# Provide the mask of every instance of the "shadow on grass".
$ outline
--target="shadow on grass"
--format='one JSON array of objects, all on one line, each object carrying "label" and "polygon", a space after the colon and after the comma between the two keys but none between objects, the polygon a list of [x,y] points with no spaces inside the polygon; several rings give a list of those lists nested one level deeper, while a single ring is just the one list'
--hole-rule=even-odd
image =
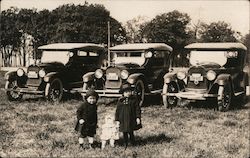
[{"label": "shadow on grass", "polygon": [[[218,103],[214,100],[208,100],[204,101],[199,101],[191,102],[183,107],[187,107],[189,109],[204,109],[218,111],[216,110],[217,104]],[[242,101],[237,98],[234,98],[232,101],[232,105],[229,110],[231,111],[231,110],[235,111],[240,110],[249,109],[250,107],[250,106],[246,106],[250,103],[249,102],[247,103],[242,103]]]},{"label": "shadow on grass", "polygon": [[[31,102],[36,101],[46,101],[45,97],[41,96],[40,96],[26,95],[28,96],[24,98],[23,101]],[[21,100],[20,102],[22,102]]]},{"label": "shadow on grass", "polygon": [[159,95],[153,95],[145,96],[145,100],[143,106],[145,107],[157,105],[163,105],[162,100],[162,96],[158,94]]},{"label": "shadow on grass", "polygon": [[[169,143],[175,138],[167,136],[164,134],[160,134],[158,135],[154,135],[143,137],[137,136],[135,137],[136,143],[135,147],[136,146],[142,146],[150,144],[160,144],[165,143],[163,142]],[[123,144],[123,138],[118,140],[118,145],[122,146]]]}]

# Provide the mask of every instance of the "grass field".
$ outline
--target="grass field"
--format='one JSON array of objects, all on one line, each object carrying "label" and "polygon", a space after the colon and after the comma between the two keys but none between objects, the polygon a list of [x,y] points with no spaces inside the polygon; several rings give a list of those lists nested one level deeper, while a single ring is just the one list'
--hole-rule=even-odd
[{"label": "grass field", "polygon": [[[195,158],[208,157],[215,158],[213,157],[248,158],[250,155],[250,147],[249,143],[250,137],[249,133],[250,131],[249,116],[250,102],[243,108],[239,108],[223,113],[215,111],[209,108],[195,108],[191,109],[183,108],[165,109],[160,105],[153,105],[142,108],[142,118],[143,128],[136,132],[136,139],[138,143],[135,147],[130,147],[125,150],[119,141],[115,148],[107,147],[104,151],[99,148],[85,150],[79,149],[77,140],[78,138],[74,130],[76,118],[75,113],[81,101],[75,99],[69,100],[59,104],[52,104],[40,98],[35,98],[29,99],[27,95],[22,102],[10,102],[6,99],[5,92],[1,89],[0,94],[0,157],[96,157],[187,157]],[[104,115],[114,111],[114,105],[106,106],[102,103],[99,103],[98,111],[99,117],[99,124],[101,124]],[[3,87],[4,83],[2,75],[0,76],[0,86]],[[96,138],[98,146],[99,145],[98,129]]]}]

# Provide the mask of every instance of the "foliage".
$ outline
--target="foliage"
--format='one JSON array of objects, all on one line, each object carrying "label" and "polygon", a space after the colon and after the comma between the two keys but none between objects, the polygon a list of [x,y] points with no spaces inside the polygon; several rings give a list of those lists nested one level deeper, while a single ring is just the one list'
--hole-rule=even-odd
[{"label": "foliage", "polygon": [[145,24],[147,20],[147,18],[143,16],[139,16],[134,18],[130,20],[128,20],[124,25],[125,30],[126,28],[126,34],[127,32],[126,37],[128,42],[131,43],[136,43],[143,42],[142,32],[141,32],[142,30],[141,29]]},{"label": "foliage", "polygon": [[187,32],[187,26],[191,20],[188,14],[180,12],[176,10],[171,12],[158,15],[152,20],[146,24],[145,25],[142,29],[142,36],[146,38],[149,42],[163,42],[168,44],[173,47],[174,50],[178,52],[180,50],[187,44],[186,42],[188,38],[190,38]]},{"label": "foliage", "polygon": [[[38,46],[50,43],[63,42],[83,42],[94,43],[107,44],[108,40],[107,39],[108,29],[107,24],[110,20],[111,30],[111,43],[115,44],[123,42],[119,39],[117,39],[115,35],[119,35],[119,37],[125,37],[125,31],[122,27],[120,23],[115,19],[110,16],[110,12],[102,5],[96,4],[91,4],[85,3],[84,5],[80,5],[68,4],[60,6],[52,11],[46,10],[47,9],[37,12],[37,9],[25,9],[11,8],[5,11],[1,11],[1,49],[12,48],[7,51],[4,51],[2,55],[5,59],[10,58],[14,49],[15,49],[19,52],[23,51],[23,59],[25,59],[25,41],[28,34],[34,37],[33,46],[35,50]],[[4,61],[8,62],[7,60]]]},{"label": "foliage", "polygon": [[20,38],[22,35],[19,31],[16,25],[18,8],[11,8],[5,11],[2,11],[1,16],[1,23],[0,40],[2,56],[2,60],[3,58],[6,66],[10,61],[11,63],[11,57],[13,54],[14,49],[17,49],[20,45]]},{"label": "foliage", "polygon": [[246,35],[243,40],[246,47],[247,47],[248,53],[248,60],[247,60],[249,64],[250,62],[249,63],[250,60],[250,33]]},{"label": "foliage", "polygon": [[[55,32],[51,39],[52,41],[57,42],[84,42],[103,43],[107,43],[107,35],[108,33],[107,22],[111,20],[111,32],[114,34],[118,32],[119,27],[121,27],[120,23],[116,21],[116,20],[109,16],[110,13],[101,5],[95,5],[91,4],[91,5],[86,4],[82,6],[80,5],[77,6],[73,5],[64,5],[52,11],[52,19],[56,19],[56,21],[53,21],[55,29],[52,28]],[[114,38],[110,40],[114,43],[116,42]]]},{"label": "foliage", "polygon": [[188,34],[188,27],[187,27],[190,22],[190,18],[187,13],[182,13],[176,10],[175,9],[174,11],[158,15],[152,20],[141,27],[142,31],[142,38],[148,42],[161,42],[165,43],[169,45],[173,48],[175,55],[173,60],[174,62],[174,66],[186,66],[187,64],[186,55],[184,52],[184,46],[188,44],[187,42],[190,42],[189,38],[191,38],[190,34]]},{"label": "foliage", "polygon": [[230,24],[223,22],[224,21],[220,21],[218,22],[213,22],[209,24],[202,23],[204,24],[201,25],[200,36],[200,41],[203,42],[236,42],[237,40],[236,35],[237,37],[237,32],[236,32],[231,28]]}]

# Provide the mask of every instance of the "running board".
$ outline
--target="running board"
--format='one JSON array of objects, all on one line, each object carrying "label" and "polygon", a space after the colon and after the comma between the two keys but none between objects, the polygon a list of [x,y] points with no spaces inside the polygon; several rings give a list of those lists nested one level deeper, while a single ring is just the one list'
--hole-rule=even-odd
[{"label": "running board", "polygon": [[154,90],[149,92],[151,93],[145,93],[145,95],[159,94],[163,93],[162,92],[162,89],[158,89],[160,90]]},{"label": "running board", "polygon": [[244,91],[240,91],[242,92],[237,92],[233,94],[236,96],[238,96],[244,94]]}]

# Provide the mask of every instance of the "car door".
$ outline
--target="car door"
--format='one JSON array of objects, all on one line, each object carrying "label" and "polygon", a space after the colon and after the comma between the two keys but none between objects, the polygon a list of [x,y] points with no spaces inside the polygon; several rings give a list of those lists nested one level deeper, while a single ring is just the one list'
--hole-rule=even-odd
[{"label": "car door", "polygon": [[163,77],[166,72],[167,74],[168,68],[167,64],[168,62],[168,53],[165,51],[155,51],[153,57],[149,59],[146,69],[147,69],[147,79],[149,83],[149,88],[153,90],[160,89],[162,88],[163,82]]}]

